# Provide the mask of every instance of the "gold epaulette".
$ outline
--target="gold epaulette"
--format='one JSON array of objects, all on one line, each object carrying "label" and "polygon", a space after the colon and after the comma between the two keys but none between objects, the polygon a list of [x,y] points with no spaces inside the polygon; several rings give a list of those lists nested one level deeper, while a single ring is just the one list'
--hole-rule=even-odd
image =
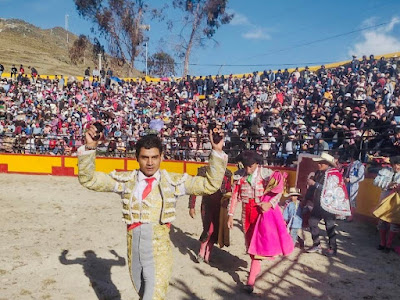
[{"label": "gold epaulette", "polygon": [[137,170],[132,171],[128,171],[118,172],[114,170],[110,174],[111,177],[116,180],[122,182],[126,182],[130,181],[135,178],[135,177],[137,174]]}]

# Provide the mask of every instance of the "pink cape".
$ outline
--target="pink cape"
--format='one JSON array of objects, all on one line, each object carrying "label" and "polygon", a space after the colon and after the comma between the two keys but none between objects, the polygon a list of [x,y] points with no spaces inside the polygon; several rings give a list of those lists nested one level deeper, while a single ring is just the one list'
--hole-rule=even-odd
[{"label": "pink cape", "polygon": [[[248,250],[248,254],[259,256],[269,256],[288,255],[293,251],[294,247],[292,239],[287,230],[279,204],[265,212],[260,214],[257,220]],[[276,197],[280,198],[284,187],[284,177],[279,171],[275,171],[270,178],[273,178],[278,181],[278,185],[270,192],[263,196],[262,202],[267,202]]]}]

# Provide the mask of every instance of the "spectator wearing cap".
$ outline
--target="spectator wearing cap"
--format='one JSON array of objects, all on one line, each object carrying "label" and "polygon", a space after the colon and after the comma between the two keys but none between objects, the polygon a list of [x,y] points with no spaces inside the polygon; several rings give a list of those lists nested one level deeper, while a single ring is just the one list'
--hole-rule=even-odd
[{"label": "spectator wearing cap", "polygon": [[291,131],[288,135],[288,140],[285,145],[285,152],[284,156],[285,160],[285,165],[291,166],[296,157],[297,150],[296,137],[294,133],[292,132]]},{"label": "spectator wearing cap", "polygon": [[123,141],[121,137],[118,137],[118,139],[116,145],[116,153],[121,157],[122,157],[124,153],[125,155],[126,149],[126,145],[125,141]]},{"label": "spectator wearing cap", "polygon": [[107,154],[113,156],[115,153],[117,148],[117,144],[114,137],[111,137],[110,141],[109,141],[107,150]]},{"label": "spectator wearing cap", "polygon": [[283,214],[284,219],[287,225],[287,229],[290,230],[290,234],[295,245],[298,240],[300,248],[304,248],[304,240],[299,237],[298,234],[302,226],[303,221],[302,216],[303,209],[301,205],[300,206],[300,201],[299,197],[301,197],[300,189],[293,187],[289,187],[289,193],[285,193],[284,196],[285,198],[289,198],[288,200],[289,202],[284,209]]}]

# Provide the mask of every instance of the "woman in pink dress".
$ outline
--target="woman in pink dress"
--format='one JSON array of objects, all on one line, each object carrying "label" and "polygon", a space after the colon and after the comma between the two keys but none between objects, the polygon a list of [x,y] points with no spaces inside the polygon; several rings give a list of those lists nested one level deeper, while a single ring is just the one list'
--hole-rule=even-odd
[{"label": "woman in pink dress", "polygon": [[246,247],[251,258],[251,263],[249,275],[245,289],[249,293],[253,292],[255,281],[257,276],[261,270],[260,260],[271,258],[278,255],[287,255],[291,253],[294,247],[292,240],[288,232],[280,209],[278,203],[283,192],[285,179],[287,175],[283,175],[278,171],[273,172],[272,170],[259,166],[263,159],[256,152],[250,151],[243,151],[239,158],[244,167],[245,174],[238,179],[234,186],[228,209],[228,227],[233,229],[233,217],[237,203],[242,201],[242,218]]}]

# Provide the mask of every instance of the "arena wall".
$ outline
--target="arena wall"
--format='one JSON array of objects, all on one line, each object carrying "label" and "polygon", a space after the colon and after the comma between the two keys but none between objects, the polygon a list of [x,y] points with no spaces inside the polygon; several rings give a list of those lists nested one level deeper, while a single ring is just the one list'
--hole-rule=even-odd
[{"label": "arena wall", "polygon": [[[77,157],[63,156],[30,155],[26,154],[22,155],[14,154],[0,154],[0,173],[13,173],[39,175],[74,176],[78,175],[77,161]],[[372,212],[378,203],[380,195],[380,189],[376,187],[372,184],[373,180],[372,175],[367,174],[366,179],[360,184],[360,188],[357,200],[357,213],[367,217],[372,217]],[[114,170],[123,171],[127,171],[139,168],[138,162],[134,159],[130,158],[116,158],[96,157],[96,170],[102,172],[110,172]],[[178,161],[163,161],[160,167],[171,172],[182,173],[186,172],[191,175],[196,175],[198,168],[205,163]],[[296,170],[291,168],[275,167],[274,168],[288,173],[288,186],[294,186],[296,179]],[[234,173],[238,168],[233,164],[229,164],[228,168]]]}]

